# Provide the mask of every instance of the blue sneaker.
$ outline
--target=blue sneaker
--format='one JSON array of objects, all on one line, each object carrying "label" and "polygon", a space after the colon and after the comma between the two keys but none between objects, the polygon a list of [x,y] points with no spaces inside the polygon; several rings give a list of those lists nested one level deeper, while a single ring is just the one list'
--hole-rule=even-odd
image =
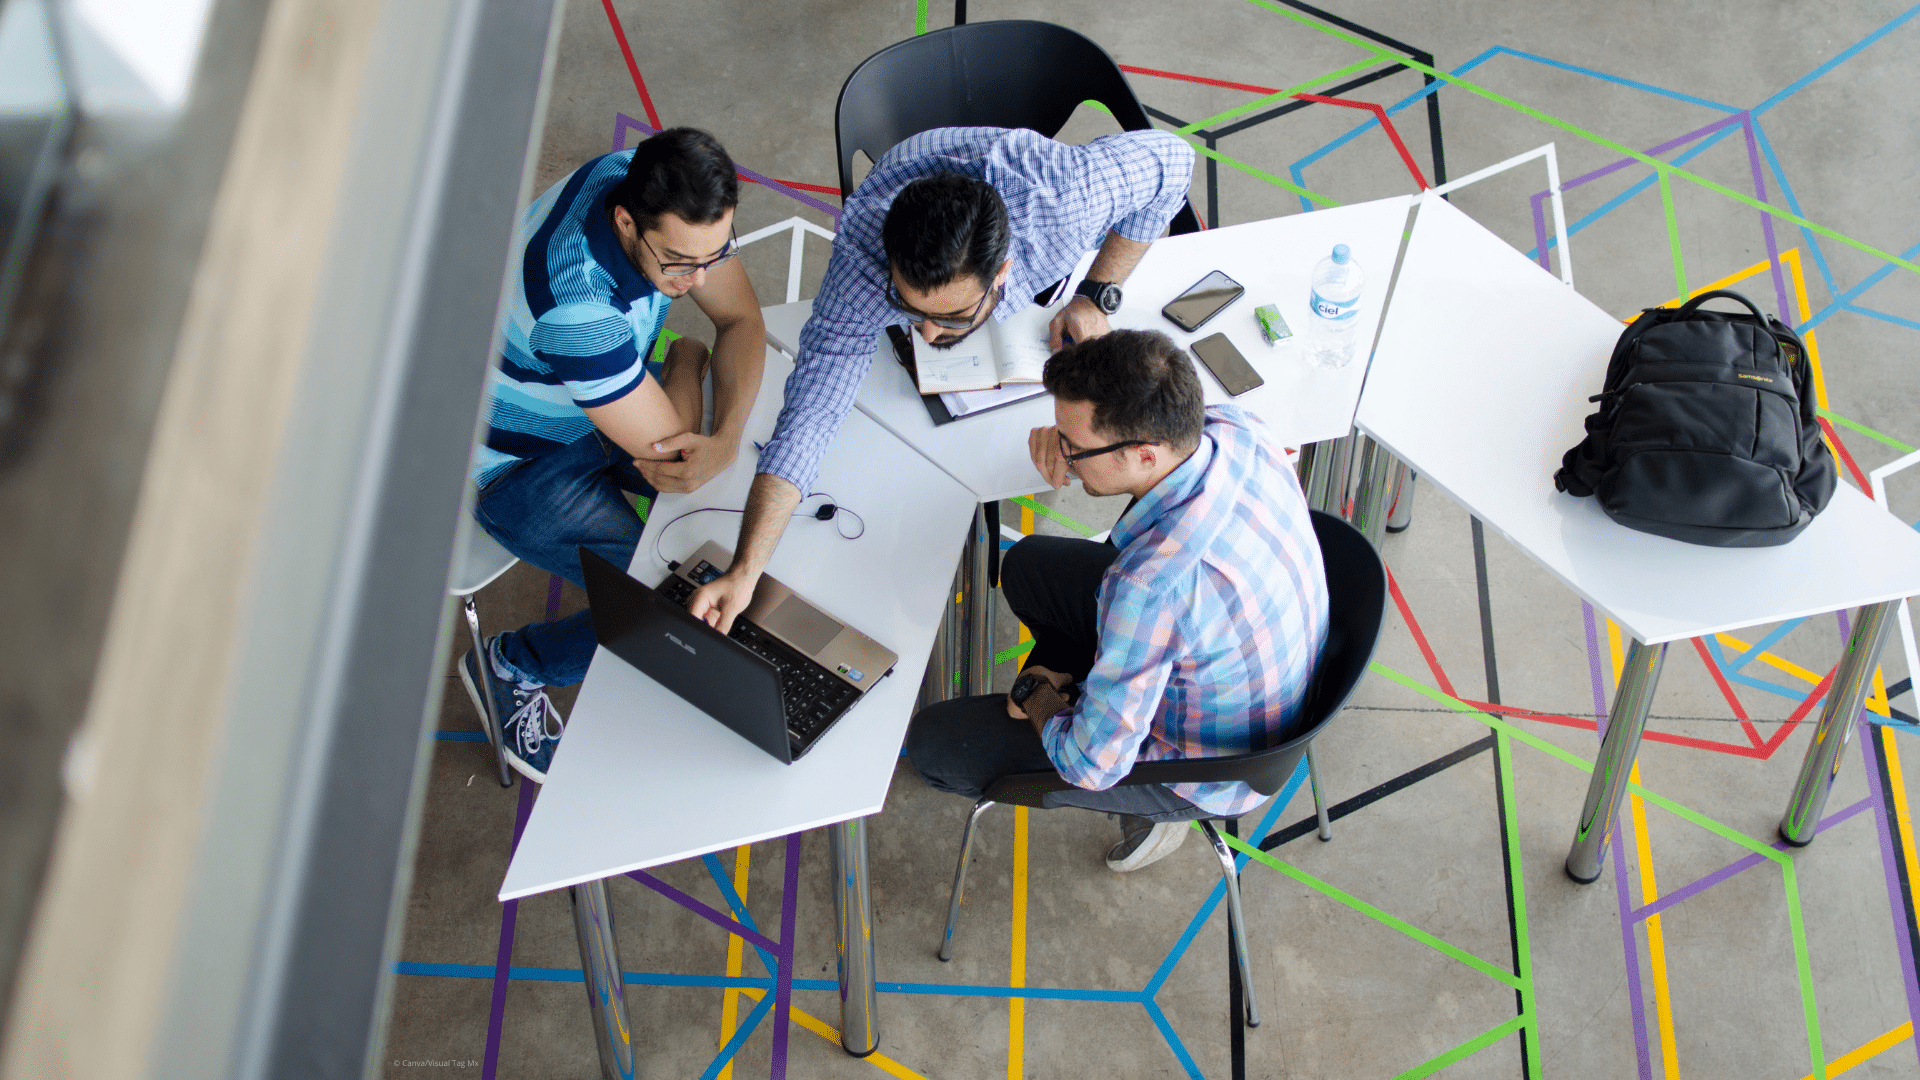
[{"label": "blue sneaker", "polygon": [[[506,760],[515,770],[536,783],[544,783],[546,772],[564,729],[565,721],[540,684],[518,681],[505,672],[496,655],[498,637],[487,641],[490,671],[485,681],[493,696],[495,715],[503,717]],[[473,650],[469,649],[459,663],[461,679],[483,721],[486,714],[481,702],[480,679]]]}]

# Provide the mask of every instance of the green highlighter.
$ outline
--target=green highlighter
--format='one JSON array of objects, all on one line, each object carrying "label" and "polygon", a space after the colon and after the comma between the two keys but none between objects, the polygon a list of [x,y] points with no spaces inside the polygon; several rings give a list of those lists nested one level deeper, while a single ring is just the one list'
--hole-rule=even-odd
[{"label": "green highlighter", "polygon": [[1258,307],[1255,312],[1264,339],[1270,347],[1278,345],[1293,338],[1293,333],[1280,314],[1276,305],[1269,304]]}]

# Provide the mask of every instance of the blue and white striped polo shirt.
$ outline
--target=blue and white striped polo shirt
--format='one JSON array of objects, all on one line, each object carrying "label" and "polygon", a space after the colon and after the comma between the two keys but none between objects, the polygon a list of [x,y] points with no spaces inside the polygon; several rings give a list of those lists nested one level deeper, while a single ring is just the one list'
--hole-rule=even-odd
[{"label": "blue and white striped polo shirt", "polygon": [[591,160],[543,193],[526,211],[522,224],[523,253],[506,323],[501,362],[491,379],[489,431],[475,461],[476,481],[483,486],[520,461],[567,445],[595,431],[583,409],[614,402],[639,386],[670,302],[626,257],[604,207],[605,195],[625,177],[634,152],[628,149]]}]

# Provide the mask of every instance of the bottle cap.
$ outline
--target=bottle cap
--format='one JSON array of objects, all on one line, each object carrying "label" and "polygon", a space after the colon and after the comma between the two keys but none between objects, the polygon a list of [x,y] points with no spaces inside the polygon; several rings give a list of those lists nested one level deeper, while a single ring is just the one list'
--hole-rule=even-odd
[{"label": "bottle cap", "polygon": [[1334,263],[1344,265],[1350,260],[1350,250],[1348,245],[1340,244],[1335,246],[1332,250],[1331,256]]}]

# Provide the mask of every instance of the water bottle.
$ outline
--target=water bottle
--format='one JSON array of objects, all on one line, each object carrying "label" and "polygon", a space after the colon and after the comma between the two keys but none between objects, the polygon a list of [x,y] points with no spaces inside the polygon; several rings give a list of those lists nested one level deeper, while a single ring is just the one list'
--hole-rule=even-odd
[{"label": "water bottle", "polygon": [[1358,263],[1352,260],[1348,245],[1335,245],[1329,257],[1320,260],[1314,269],[1311,278],[1310,311],[1305,343],[1309,360],[1317,367],[1340,368],[1351,362],[1355,349],[1359,302],[1364,286],[1364,274]]}]

